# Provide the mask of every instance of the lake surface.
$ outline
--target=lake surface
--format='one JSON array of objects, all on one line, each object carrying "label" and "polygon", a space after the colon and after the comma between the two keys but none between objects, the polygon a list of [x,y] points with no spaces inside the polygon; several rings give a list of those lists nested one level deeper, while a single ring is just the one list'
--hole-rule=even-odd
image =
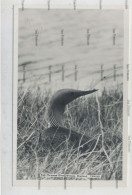
[{"label": "lake surface", "polygon": [[28,9],[20,10],[19,11],[19,31],[18,72],[19,70],[18,77],[19,83],[25,86],[34,85],[32,84],[38,85],[43,88],[50,87],[54,90],[59,88],[70,87],[83,89],[96,87],[100,89],[104,86],[109,87],[117,86],[117,84],[122,85],[123,81],[122,73],[123,75],[124,29],[123,10],[65,10],[60,10]]}]

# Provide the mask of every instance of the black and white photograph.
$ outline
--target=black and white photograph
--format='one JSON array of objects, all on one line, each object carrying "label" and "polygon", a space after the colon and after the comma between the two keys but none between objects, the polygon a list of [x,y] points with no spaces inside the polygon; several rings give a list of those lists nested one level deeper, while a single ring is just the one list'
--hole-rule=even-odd
[{"label": "black and white photograph", "polygon": [[52,186],[52,181],[60,181],[67,180],[70,182],[76,181],[81,182],[87,182],[91,180],[96,182],[101,181],[114,182],[112,181],[126,182],[126,170],[127,164],[126,159],[125,136],[127,136],[127,114],[126,110],[127,90],[127,75],[124,75],[128,66],[125,53],[125,43],[126,33],[125,26],[126,18],[124,9],[108,9],[104,10],[92,9],[50,9],[45,9],[41,7],[26,8],[18,8],[15,16],[16,20],[14,24],[14,43],[16,46],[14,52],[14,86],[13,137],[13,175],[14,183],[19,182],[32,183],[32,181],[48,181]]}]

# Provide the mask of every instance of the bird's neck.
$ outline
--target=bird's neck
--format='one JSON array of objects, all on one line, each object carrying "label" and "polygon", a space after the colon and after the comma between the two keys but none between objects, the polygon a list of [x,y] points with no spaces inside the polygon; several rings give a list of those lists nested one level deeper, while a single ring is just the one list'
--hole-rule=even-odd
[{"label": "bird's neck", "polygon": [[56,126],[63,127],[64,125],[63,120],[63,116],[65,108],[64,106],[60,105],[56,104],[58,105],[51,105],[48,110],[49,121],[51,126]]}]

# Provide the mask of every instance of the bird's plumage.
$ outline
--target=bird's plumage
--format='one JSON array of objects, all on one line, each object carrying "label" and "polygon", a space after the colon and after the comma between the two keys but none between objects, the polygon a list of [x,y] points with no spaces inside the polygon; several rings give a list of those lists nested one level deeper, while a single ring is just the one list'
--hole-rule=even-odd
[{"label": "bird's plumage", "polygon": [[70,129],[63,127],[63,114],[65,110],[66,105],[76,99],[82,96],[93,93],[98,90],[93,89],[95,90],[84,91],[71,89],[64,89],[57,91],[52,97],[49,103],[48,112],[47,111],[50,124],[50,128],[46,129],[44,133],[45,141],[44,139],[45,147],[45,148],[49,149],[50,148],[52,150],[57,151],[61,149],[67,144],[68,147],[73,148],[80,148],[80,152],[81,150],[83,152],[87,150],[88,151],[92,150],[96,142],[96,139],[94,139],[90,140],[90,138],[72,129]]},{"label": "bird's plumage", "polygon": [[82,152],[87,152],[91,151],[94,147],[96,142],[96,140],[94,137],[93,139],[75,131],[76,130],[71,130],[67,128],[61,127],[54,127],[56,126],[48,128],[45,132],[44,131],[45,136],[44,140],[45,146],[46,149],[52,151],[58,151],[66,147],[69,148],[77,149]]}]

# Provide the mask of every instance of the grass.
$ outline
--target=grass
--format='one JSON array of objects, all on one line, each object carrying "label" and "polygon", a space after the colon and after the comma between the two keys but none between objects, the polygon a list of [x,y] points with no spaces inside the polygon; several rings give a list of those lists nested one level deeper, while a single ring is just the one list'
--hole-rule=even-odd
[{"label": "grass", "polygon": [[[36,179],[41,175],[41,179],[45,179],[45,174],[69,174],[92,175],[100,175],[102,180],[111,180],[115,179],[122,180],[122,141],[123,119],[123,94],[121,89],[116,89],[109,91],[104,90],[100,96],[96,93],[79,98],[72,102],[68,105],[64,114],[64,123],[65,127],[70,128],[92,138],[96,137],[98,144],[98,140],[101,136],[101,149],[98,151],[92,151],[84,154],[76,153],[73,148],[62,148],[62,150],[58,152],[52,153],[49,152],[45,155],[43,146],[45,129],[49,127],[46,111],[51,94],[50,90],[42,92],[38,87],[36,90],[29,89],[25,91],[21,88],[18,89],[18,119],[17,124],[18,128],[17,137],[17,179],[21,180],[23,179],[27,179],[31,180]],[[68,178],[72,180],[72,177]]]}]

